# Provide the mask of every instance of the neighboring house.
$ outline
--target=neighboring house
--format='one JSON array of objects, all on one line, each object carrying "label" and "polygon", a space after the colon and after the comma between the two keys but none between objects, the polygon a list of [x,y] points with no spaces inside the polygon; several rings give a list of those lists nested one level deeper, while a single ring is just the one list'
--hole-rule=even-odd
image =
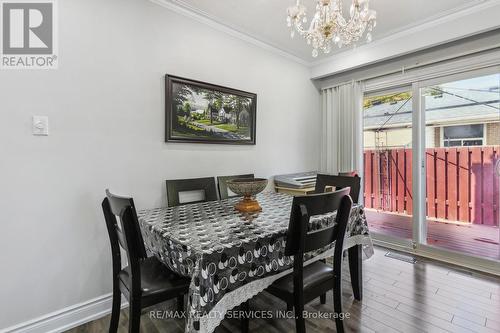
[{"label": "neighboring house", "polygon": [[217,121],[223,123],[235,123],[235,116],[234,114],[230,112],[226,112],[226,110],[222,107],[218,112],[217,117]]},{"label": "neighboring house", "polygon": [[223,107],[219,110],[217,120],[220,122],[225,122],[226,120],[226,112],[224,108]]},{"label": "neighboring house", "polygon": [[[457,92],[451,89],[446,93],[431,95],[425,97],[426,137],[426,147],[445,147],[495,145],[500,145],[500,101],[498,87],[484,90],[461,90]],[[364,110],[364,147],[368,149],[377,147],[411,147],[412,137],[412,105],[411,100],[406,103],[402,101],[374,105]]]}]

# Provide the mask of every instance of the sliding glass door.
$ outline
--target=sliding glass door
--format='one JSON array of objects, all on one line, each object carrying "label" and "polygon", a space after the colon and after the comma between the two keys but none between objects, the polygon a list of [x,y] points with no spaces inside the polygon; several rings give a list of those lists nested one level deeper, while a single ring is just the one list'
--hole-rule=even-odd
[{"label": "sliding glass door", "polygon": [[427,245],[437,248],[451,250],[461,254],[500,260],[499,231],[499,178],[495,172],[495,166],[500,156],[500,73],[482,75],[467,74],[421,83],[422,104],[420,109],[424,112],[425,124],[425,167],[426,239]]},{"label": "sliding glass door", "polygon": [[429,80],[413,82],[411,86],[394,89],[365,93],[363,114],[364,124],[364,203],[370,228],[378,242],[392,245],[453,262],[473,266],[479,263],[485,270],[494,271],[500,259],[500,231],[499,227],[500,207],[500,178],[495,169],[500,159],[500,69],[496,68],[476,71]]},{"label": "sliding glass door", "polygon": [[365,96],[363,110],[364,132],[364,203],[371,231],[377,233],[379,238],[392,242],[400,242],[404,244],[409,244],[413,238],[412,225],[412,119],[413,110],[411,86],[397,89],[379,92]]}]

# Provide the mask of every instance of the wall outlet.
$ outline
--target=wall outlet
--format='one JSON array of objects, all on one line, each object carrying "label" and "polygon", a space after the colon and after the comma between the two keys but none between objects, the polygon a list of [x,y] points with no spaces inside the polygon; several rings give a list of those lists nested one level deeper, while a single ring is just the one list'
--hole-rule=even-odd
[{"label": "wall outlet", "polygon": [[42,136],[48,136],[49,132],[48,116],[33,116],[33,117],[32,129],[33,135]]}]

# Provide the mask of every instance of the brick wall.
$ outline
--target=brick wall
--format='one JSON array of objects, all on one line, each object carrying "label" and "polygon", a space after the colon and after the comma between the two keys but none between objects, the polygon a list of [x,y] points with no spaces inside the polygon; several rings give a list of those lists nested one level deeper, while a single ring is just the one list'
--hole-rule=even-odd
[{"label": "brick wall", "polygon": [[500,145],[500,122],[495,122],[497,123],[489,123],[487,124],[486,137],[486,145]]}]

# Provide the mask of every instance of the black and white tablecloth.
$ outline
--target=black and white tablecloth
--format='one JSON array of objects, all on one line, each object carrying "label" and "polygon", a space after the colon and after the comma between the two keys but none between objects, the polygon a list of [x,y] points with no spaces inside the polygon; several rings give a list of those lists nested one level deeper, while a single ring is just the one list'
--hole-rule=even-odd
[{"label": "black and white tablecloth", "polygon": [[[241,199],[235,198],[219,201],[192,204],[170,208],[161,208],[139,211],[138,216],[146,247],[174,272],[192,278],[189,294],[188,316],[186,332],[213,332],[227,311],[251,298],[266,288],[276,280],[290,272],[294,259],[283,254],[293,197],[287,194],[267,192],[259,194],[257,198],[262,208],[262,212],[254,214],[242,214],[234,210],[234,204]],[[371,257],[373,253],[373,246],[370,238],[363,207],[359,205],[353,205],[346,235],[345,249],[358,244],[363,246],[365,257]],[[319,228],[326,224],[334,223],[334,214],[311,218],[311,229]],[[310,262],[331,256],[334,252],[332,247],[317,253],[309,254],[306,259]]]}]

